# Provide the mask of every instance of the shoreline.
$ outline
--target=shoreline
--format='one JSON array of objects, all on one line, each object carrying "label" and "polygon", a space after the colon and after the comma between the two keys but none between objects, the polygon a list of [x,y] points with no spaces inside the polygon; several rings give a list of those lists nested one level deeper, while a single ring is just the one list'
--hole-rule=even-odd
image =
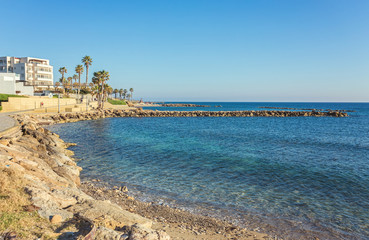
[{"label": "shoreline", "polygon": [[[81,183],[79,172],[83,170],[77,165],[72,157],[74,153],[66,148],[73,145],[66,143],[56,134],[42,127],[46,125],[84,120],[98,119],[106,117],[106,113],[113,113],[117,111],[107,110],[103,112],[97,112],[66,114],[19,114],[11,116],[19,123],[17,133],[1,138],[0,145],[1,169],[11,168],[30,179],[31,183],[22,186],[30,196],[31,204],[46,221],[46,226],[50,222],[59,226],[66,222],[77,221],[74,216],[79,216],[78,220],[85,222],[83,229],[76,229],[74,233],[80,236],[86,236],[88,232],[97,239],[102,236],[120,236],[124,239],[143,239],[137,236],[153,236],[153,239],[273,239],[265,234],[244,229],[214,218],[198,215],[166,206],[158,206],[135,200],[124,192],[114,190],[115,196],[108,195],[109,191],[101,198],[98,194],[103,191],[90,186],[85,182]],[[52,232],[48,228],[48,236],[63,236],[66,232]],[[126,206],[139,206],[140,211],[134,211]],[[141,110],[132,110],[133,115]],[[55,185],[55,181],[60,182],[61,186]],[[97,215],[104,215],[102,221]],[[121,200],[120,205],[116,200]],[[55,219],[58,218],[57,224]]]},{"label": "shoreline", "polygon": [[[81,187],[83,191],[97,199],[104,200],[108,199],[108,200],[121,206],[123,209],[128,211],[150,219],[154,222],[152,229],[157,230],[164,229],[172,239],[213,239],[217,240],[226,239],[279,239],[281,238],[271,237],[257,229],[253,230],[249,230],[245,228],[239,227],[225,220],[201,214],[194,213],[177,207],[170,206],[165,203],[149,202],[138,200],[133,197],[129,194],[127,198],[122,198],[122,194],[127,194],[125,186],[113,186],[113,188],[109,182],[100,182],[99,180],[93,179],[96,181],[84,180],[82,182]],[[125,190],[121,191],[123,187]]]}]

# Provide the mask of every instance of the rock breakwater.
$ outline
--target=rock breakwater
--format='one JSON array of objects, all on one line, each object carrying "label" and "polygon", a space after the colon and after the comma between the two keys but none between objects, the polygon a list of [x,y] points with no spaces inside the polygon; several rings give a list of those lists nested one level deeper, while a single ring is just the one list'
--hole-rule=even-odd
[{"label": "rock breakwater", "polygon": [[52,115],[49,120],[56,122],[68,122],[84,120],[90,120],[109,117],[346,117],[349,115],[347,113],[336,111],[329,112],[307,111],[159,111],[136,109],[138,110],[109,110],[89,112],[75,113],[67,113]]},{"label": "rock breakwater", "polygon": [[271,109],[278,109],[295,110],[304,110],[313,111],[317,111],[322,112],[320,111],[329,112],[356,112],[353,110],[339,110],[327,109],[323,109],[307,108],[296,108],[280,107],[272,107],[262,106],[258,108]]},{"label": "rock breakwater", "polygon": [[161,106],[166,107],[210,107],[212,106],[206,105],[190,104],[161,104]]}]

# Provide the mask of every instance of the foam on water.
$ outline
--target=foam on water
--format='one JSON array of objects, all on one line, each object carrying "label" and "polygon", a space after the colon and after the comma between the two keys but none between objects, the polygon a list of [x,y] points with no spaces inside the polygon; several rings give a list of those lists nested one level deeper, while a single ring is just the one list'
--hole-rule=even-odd
[{"label": "foam on water", "polygon": [[223,105],[222,109],[214,108],[210,110],[256,110],[258,106],[274,106],[279,107],[347,109],[356,111],[347,118],[263,118],[115,118],[64,124],[48,127],[59,135],[65,140],[79,144],[71,148],[80,160],[79,165],[83,167],[82,178],[100,178],[110,182],[127,184],[139,198],[149,201],[161,202],[190,210],[194,212],[220,217],[251,229],[259,227],[264,231],[281,236],[287,239],[306,238],[316,236],[322,239],[369,239],[369,104],[277,103],[214,103],[210,105]]}]

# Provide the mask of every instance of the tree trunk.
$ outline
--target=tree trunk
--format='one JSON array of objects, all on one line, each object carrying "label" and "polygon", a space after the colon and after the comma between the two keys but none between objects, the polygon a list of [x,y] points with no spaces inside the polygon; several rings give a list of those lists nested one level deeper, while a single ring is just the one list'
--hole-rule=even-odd
[{"label": "tree trunk", "polygon": [[89,68],[87,64],[86,67],[86,86],[87,88],[88,80],[88,70]]},{"label": "tree trunk", "polygon": [[79,78],[78,91],[78,96],[80,93],[81,83],[80,79],[81,81],[81,75],[79,72]]}]

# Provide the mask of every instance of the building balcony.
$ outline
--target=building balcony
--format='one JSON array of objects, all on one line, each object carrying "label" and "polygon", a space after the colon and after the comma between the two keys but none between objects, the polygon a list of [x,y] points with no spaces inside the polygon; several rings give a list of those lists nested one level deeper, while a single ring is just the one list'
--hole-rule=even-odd
[{"label": "building balcony", "polygon": [[52,83],[53,79],[51,78],[38,77],[37,76],[35,80],[42,81],[51,81]]},{"label": "building balcony", "polygon": [[52,74],[51,70],[50,72],[48,71],[36,70],[36,73],[40,74],[44,74],[51,75]]},{"label": "building balcony", "polygon": [[23,84],[26,86],[53,86],[53,82],[51,81],[41,81],[38,80],[34,81],[27,81]]},{"label": "building balcony", "polygon": [[52,68],[52,66],[51,66],[46,63],[32,63],[38,67],[45,67]]}]

